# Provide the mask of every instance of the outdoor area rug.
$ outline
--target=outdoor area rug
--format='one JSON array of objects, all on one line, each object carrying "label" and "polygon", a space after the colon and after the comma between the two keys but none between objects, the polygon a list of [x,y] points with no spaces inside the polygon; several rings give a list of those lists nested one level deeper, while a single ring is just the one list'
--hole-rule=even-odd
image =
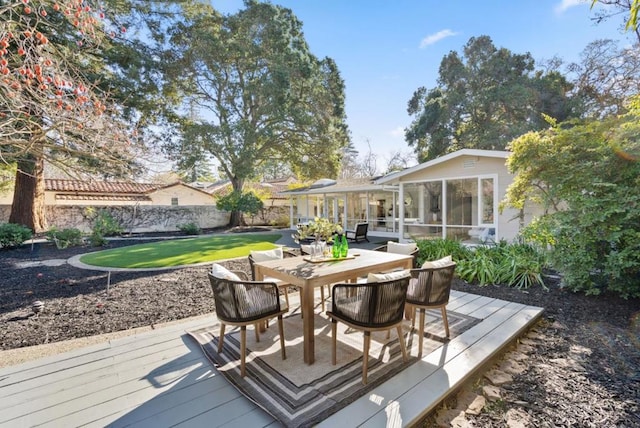
[{"label": "outdoor area rug", "polygon": [[[284,318],[284,330],[287,359],[282,361],[276,320],[272,321],[268,330],[260,335],[260,342],[256,342],[253,328],[247,328],[246,378],[240,377],[240,330],[227,327],[222,354],[217,353],[219,327],[212,327],[188,332],[201,346],[204,352],[220,373],[244,395],[288,427],[307,427],[318,423],[392,377],[418,360],[418,338],[416,334],[409,335],[410,323],[405,321],[404,332],[410,354],[408,363],[403,361],[396,330],[392,330],[389,340],[386,332],[372,332],[367,385],[362,384],[362,366],[363,332],[354,330],[348,330],[344,324],[338,323],[337,365],[331,365],[331,326],[325,315],[315,313],[315,363],[309,366],[303,362],[302,320],[298,314]],[[444,344],[444,330],[440,310],[426,312],[423,357]],[[451,338],[458,336],[481,320],[448,310]]]}]

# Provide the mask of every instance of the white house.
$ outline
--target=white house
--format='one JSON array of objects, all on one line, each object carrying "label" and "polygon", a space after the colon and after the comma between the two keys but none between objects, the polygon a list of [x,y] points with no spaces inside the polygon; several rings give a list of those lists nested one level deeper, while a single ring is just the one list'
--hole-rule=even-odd
[{"label": "white house", "polygon": [[536,210],[525,212],[522,218],[517,210],[507,209],[499,214],[498,207],[514,177],[507,171],[506,162],[510,152],[467,149],[463,149],[401,171],[375,179],[356,183],[341,183],[330,180],[320,180],[307,188],[284,192],[290,196],[291,227],[317,216],[327,217],[347,228],[353,228],[357,222],[369,222],[369,235],[394,238],[401,241],[438,237],[474,242],[490,240],[514,240],[522,224],[530,221]]}]

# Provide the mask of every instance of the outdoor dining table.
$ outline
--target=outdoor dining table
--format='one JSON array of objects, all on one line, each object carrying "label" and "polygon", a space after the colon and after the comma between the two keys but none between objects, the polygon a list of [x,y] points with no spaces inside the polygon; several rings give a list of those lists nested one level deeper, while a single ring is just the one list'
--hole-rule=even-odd
[{"label": "outdoor dining table", "polygon": [[255,263],[256,280],[261,280],[265,277],[274,277],[301,289],[302,298],[304,362],[310,365],[315,362],[314,310],[314,291],[316,287],[339,282],[354,281],[359,277],[366,276],[372,272],[381,272],[401,268],[410,269],[413,265],[413,256],[384,252],[357,249],[353,249],[349,251],[349,258],[341,260],[312,261],[306,256],[293,257],[276,260],[263,261]]}]

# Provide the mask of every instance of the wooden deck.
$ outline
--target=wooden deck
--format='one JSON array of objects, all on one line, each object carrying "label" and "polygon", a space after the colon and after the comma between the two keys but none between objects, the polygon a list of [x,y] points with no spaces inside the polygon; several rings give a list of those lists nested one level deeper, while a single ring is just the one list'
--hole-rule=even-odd
[{"label": "wooden deck", "polygon": [[[184,427],[243,427],[280,426],[278,422],[243,396],[216,371],[196,344],[186,335],[184,331],[216,323],[214,315],[209,319],[193,320],[18,365],[0,369],[0,427],[29,427],[36,426],[69,427],[89,426]],[[463,383],[484,363],[502,350],[533,323],[542,313],[543,309],[460,292],[452,292],[449,309],[485,320],[452,340],[377,388],[321,423],[322,427],[344,426],[393,427],[408,426],[417,421],[437,405],[450,391]]]}]

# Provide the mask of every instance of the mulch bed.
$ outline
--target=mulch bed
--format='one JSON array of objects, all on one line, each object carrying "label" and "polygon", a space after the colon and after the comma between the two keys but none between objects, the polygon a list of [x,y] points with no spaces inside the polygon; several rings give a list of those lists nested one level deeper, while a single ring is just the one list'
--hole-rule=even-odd
[{"label": "mulch bed", "polygon": [[[547,277],[547,289],[536,287],[523,291],[500,286],[479,287],[456,280],[454,289],[545,308],[544,316],[536,327],[536,341],[527,345],[532,347],[525,372],[515,377],[512,384],[505,386],[506,394],[501,401],[490,404],[481,415],[466,417],[478,427],[505,427],[505,413],[514,408],[527,413],[532,426],[555,427],[623,427],[640,426],[640,299],[624,300],[612,295],[586,296],[569,292],[561,288],[557,278]],[[80,247],[58,250],[52,244],[44,243],[12,250],[0,250],[0,351],[157,324],[213,312],[213,300],[206,274],[207,267],[177,269],[168,271],[137,273],[112,272],[109,285],[106,272],[77,269],[65,263],[58,265],[45,265],[41,263],[67,259],[73,255],[97,250]],[[248,271],[248,263],[244,260],[222,263],[233,269]],[[32,305],[34,301],[42,301],[45,309],[39,314],[33,314]],[[142,243],[147,241],[111,241],[110,247]]]}]

